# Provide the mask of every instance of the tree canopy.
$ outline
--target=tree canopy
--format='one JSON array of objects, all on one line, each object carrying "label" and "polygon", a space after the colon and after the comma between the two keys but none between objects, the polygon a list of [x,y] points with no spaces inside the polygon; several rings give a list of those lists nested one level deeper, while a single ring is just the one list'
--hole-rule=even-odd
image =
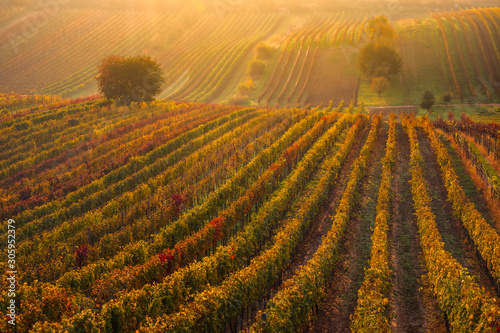
[{"label": "tree canopy", "polygon": [[378,77],[373,78],[372,82],[371,87],[372,90],[378,93],[379,101],[380,99],[380,94],[384,91],[390,86],[389,82],[386,77],[382,76]]},{"label": "tree canopy", "polygon": [[388,44],[381,44],[373,42],[369,42],[362,50],[358,58],[358,68],[363,75],[369,79],[373,79],[375,77],[383,76],[387,78],[391,75],[396,74],[402,70],[402,58],[394,47]]},{"label": "tree canopy", "polygon": [[442,98],[445,103],[446,103],[446,108],[448,104],[450,101],[451,103],[452,97],[453,99],[453,94],[450,92],[445,92],[447,93],[443,94]]},{"label": "tree canopy", "polygon": [[424,109],[430,110],[433,105],[434,105],[435,101],[435,97],[434,93],[428,90],[425,90],[422,96],[422,100],[420,106]]},{"label": "tree canopy", "polygon": [[101,62],[98,74],[96,78],[98,84],[99,90],[106,98],[120,101],[122,103],[129,104],[133,101],[138,102],[146,101],[147,102],[154,100],[154,96],[161,91],[161,87],[164,82],[163,74],[159,64],[155,60],[148,56],[125,57],[115,55],[104,58]]},{"label": "tree canopy", "polygon": [[379,42],[386,40],[391,40],[395,38],[396,33],[394,29],[390,23],[387,17],[381,15],[374,18],[369,21],[366,28],[366,32],[371,40]]}]

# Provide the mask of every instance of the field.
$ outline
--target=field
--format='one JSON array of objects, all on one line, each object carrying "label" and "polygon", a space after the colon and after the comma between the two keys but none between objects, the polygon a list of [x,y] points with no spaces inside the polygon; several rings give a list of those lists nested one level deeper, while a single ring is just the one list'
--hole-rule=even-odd
[{"label": "field", "polygon": [[482,103],[499,101],[499,94],[500,85],[497,53],[500,39],[495,34],[498,30],[499,19],[498,8],[493,9],[467,10],[455,12],[432,13],[429,19],[405,20],[400,21],[397,28],[400,33],[400,48],[404,62],[402,77],[403,83],[400,100],[406,104],[417,104],[423,90],[430,89],[440,96],[447,91],[453,92],[455,103],[466,102],[477,102]]},{"label": "field", "polygon": [[[231,104],[292,106],[299,105],[327,105],[331,99],[336,106],[342,100],[355,105],[362,99],[366,105],[397,105],[418,104],[423,90],[430,89],[439,96],[448,91],[452,92],[456,103],[469,102],[491,103],[500,101],[500,50],[499,37],[500,15],[497,8],[471,9],[449,12],[436,12],[415,17],[404,17],[393,22],[398,34],[397,44],[403,58],[404,68],[400,75],[390,78],[391,86],[379,102],[377,94],[370,90],[370,82],[361,77],[356,67],[356,57],[367,38],[364,28],[371,17],[367,12],[348,10],[312,13],[302,15],[277,12],[229,12],[222,15],[211,13],[175,16],[173,12],[116,11],[99,9],[62,9],[40,22],[39,13],[28,11],[22,7],[0,7],[0,23],[7,28],[0,30],[0,40],[4,41],[0,48],[0,91],[30,94],[60,95],[66,97],[82,97],[97,93],[95,77],[100,59],[109,54],[135,55],[146,54],[155,57],[161,65],[167,79],[159,97],[174,100]],[[245,100],[235,100],[238,85],[249,77],[247,68],[254,59],[255,48],[260,43],[266,43],[273,51],[272,57],[265,59],[265,73],[252,78],[257,89]]]},{"label": "field", "polygon": [[[12,0],[0,5],[0,226],[2,230],[0,302],[3,317],[0,332],[53,333],[205,332],[210,333],[375,332],[500,333],[500,10],[496,3],[473,0],[382,3],[374,0],[347,1],[106,0],[51,1],[35,5],[29,0]],[[166,80],[153,99],[135,99],[136,88],[145,93],[151,83],[139,60],[121,69],[97,72],[103,58],[110,55],[109,64],[123,56],[149,55],[157,61]],[[371,76],[388,76],[389,88],[374,85],[358,62],[358,56],[369,42],[392,45],[371,70]],[[134,80],[112,97],[96,85],[116,74],[124,80],[131,72]],[[401,53],[402,70],[389,76],[391,47]],[[430,109],[420,107],[423,91],[429,90],[437,97]],[[114,80],[108,88],[116,91],[122,82]],[[388,15],[393,32],[380,14]]]},{"label": "field", "polygon": [[[162,101],[117,107],[102,99],[88,98],[82,100],[27,98],[5,95],[1,126],[1,202],[2,228],[15,227],[18,299],[17,329],[23,332],[150,332],[191,331],[201,332],[320,331],[326,327],[359,332],[392,330],[406,332],[416,329],[492,332],[500,325],[499,293],[500,289],[500,221],[498,179],[500,164],[498,126],[478,124],[466,117],[432,121],[401,113],[399,117],[368,115],[353,107],[317,109],[248,108],[210,104]],[[7,280],[2,280],[2,306],[7,306]],[[469,143],[455,141],[459,132]],[[477,177],[478,170],[487,170],[486,176]],[[1,269],[8,270],[4,260]]]}]

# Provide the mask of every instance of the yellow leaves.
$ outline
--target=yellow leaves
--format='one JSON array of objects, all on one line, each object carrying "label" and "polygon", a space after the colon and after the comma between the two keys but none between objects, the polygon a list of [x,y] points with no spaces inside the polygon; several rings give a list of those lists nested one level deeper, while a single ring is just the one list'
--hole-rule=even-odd
[{"label": "yellow leaves", "polygon": [[423,126],[427,134],[431,141],[432,146],[437,156],[437,159],[443,173],[443,179],[448,192],[448,198],[452,203],[454,214],[458,216],[468,231],[470,236],[477,247],[483,258],[487,263],[491,273],[495,279],[497,283],[500,282],[500,262],[497,257],[492,254],[500,248],[500,237],[496,231],[491,227],[477,210],[472,202],[468,199],[459,183],[458,178],[451,164],[451,158],[446,151],[441,141],[439,140],[429,119],[424,119]]},{"label": "yellow leaves", "polygon": [[[377,213],[374,231],[372,237],[372,244],[370,264],[370,268],[365,271],[365,278],[361,287],[358,291],[358,302],[354,313],[351,317],[351,330],[354,332],[387,332],[391,330],[388,324],[389,320],[386,306],[389,304],[388,294],[390,282],[390,271],[388,263],[387,240],[388,221],[390,216],[389,210],[390,192],[388,189],[391,185],[391,170],[395,157],[395,149],[386,149],[386,155],[384,158],[384,170],[379,190],[379,194],[377,208]],[[395,141],[396,123],[394,117],[391,117],[389,135],[387,141],[386,147],[390,147],[395,148]]]},{"label": "yellow leaves", "polygon": [[[496,311],[497,307],[494,302],[461,265],[452,257],[450,253],[444,250],[444,244],[437,229],[434,216],[429,208],[430,203],[427,192],[424,178],[422,174],[422,161],[417,161],[412,169],[412,195],[414,199],[414,205],[417,212],[417,223],[419,227],[420,240],[424,253],[424,257],[428,271],[428,276],[440,305],[442,309],[447,314],[453,331],[473,331],[483,324],[485,313],[475,316],[476,310],[490,305]],[[450,175],[449,179],[445,182],[447,187],[452,186],[456,179],[449,163],[449,158],[443,158],[444,149],[434,149],[445,174]],[[409,121],[406,126],[411,141],[412,158],[419,156],[418,147],[412,143],[416,138],[414,125]],[[427,119],[424,125],[434,147],[440,146]]]}]

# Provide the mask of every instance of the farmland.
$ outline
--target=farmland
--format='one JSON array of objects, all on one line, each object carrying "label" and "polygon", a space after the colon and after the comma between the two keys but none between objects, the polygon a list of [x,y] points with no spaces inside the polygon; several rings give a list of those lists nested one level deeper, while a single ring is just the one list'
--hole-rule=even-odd
[{"label": "farmland", "polygon": [[377,100],[366,79],[360,77],[356,67],[356,57],[367,38],[364,29],[370,16],[366,12],[347,10],[325,13],[315,13],[301,16],[259,12],[231,13],[220,17],[213,13],[177,22],[169,12],[156,13],[132,11],[112,11],[92,9],[61,9],[26,38],[26,23],[35,14],[23,11],[22,7],[4,7],[3,21],[9,28],[0,33],[2,42],[0,57],[0,90],[7,92],[61,95],[67,97],[83,97],[97,92],[95,78],[98,63],[104,55],[115,54],[134,55],[145,54],[154,56],[160,63],[167,79],[159,97],[174,100],[230,104],[240,82],[244,82],[248,76],[247,68],[253,60],[256,46],[262,42],[273,50],[271,57],[265,60],[264,74],[252,77],[256,88],[248,99],[237,103],[261,105],[327,105],[331,99],[336,106],[341,100],[356,105],[360,99],[372,105],[391,105],[418,104],[422,90],[432,89],[438,96],[450,90],[458,102],[499,102],[500,69],[498,65],[500,50],[498,31],[500,23],[498,8],[472,9],[450,12],[433,12],[426,18],[403,18],[394,22],[398,35],[397,46],[403,58],[404,68],[400,75],[391,78],[391,88],[381,102]]},{"label": "farmland", "polygon": [[[213,104],[161,101],[117,107],[100,98],[47,100],[7,96],[15,112],[2,114],[1,218],[15,220],[19,311],[16,326],[24,332],[83,330],[89,332],[240,331],[294,331],[331,325],[360,332],[375,324],[384,332],[395,325],[408,329],[413,326],[455,331],[476,329],[486,332],[500,323],[499,295],[500,265],[498,254],[500,225],[498,181],[500,170],[498,126],[479,124],[468,118],[435,121],[406,115],[386,117],[370,116],[354,106],[322,109],[246,108]],[[7,292],[2,292],[2,302],[7,302]],[[457,280],[466,285],[456,289]]]},{"label": "farmland", "polygon": [[[497,52],[499,39],[494,35],[498,26],[497,9],[466,10],[455,12],[443,12],[430,14],[430,19],[412,20],[405,20],[400,22],[400,47],[405,64],[402,75],[403,85],[401,89],[400,101],[406,101],[411,104],[417,102],[422,90],[429,89],[441,94],[449,90],[455,95],[457,101],[498,102],[498,66]],[[435,58],[439,55],[440,62]]]},{"label": "farmland", "polygon": [[[405,0],[385,17],[386,5],[369,0],[348,4],[328,4],[323,1],[215,1],[215,10],[204,0],[188,1],[80,0],[54,7],[19,6],[30,1],[16,0],[0,7],[0,225],[2,231],[0,301],[3,317],[0,332],[48,333],[53,332],[117,333],[140,332],[281,332],[397,332],[500,332],[500,14],[494,3],[471,2],[416,5]],[[377,59],[377,47],[386,57],[371,67],[361,59],[368,48]],[[432,106],[426,108],[422,95],[426,89]]]}]

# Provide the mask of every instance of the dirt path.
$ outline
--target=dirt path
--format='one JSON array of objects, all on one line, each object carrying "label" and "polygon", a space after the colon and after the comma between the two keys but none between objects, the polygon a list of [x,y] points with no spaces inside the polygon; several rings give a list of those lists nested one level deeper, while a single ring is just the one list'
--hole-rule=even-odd
[{"label": "dirt path", "polygon": [[[470,106],[500,106],[500,103],[470,103],[472,104],[466,103],[453,103],[451,104],[435,104],[432,106],[461,106],[465,105]],[[414,104],[416,105],[406,104],[408,105],[397,105],[377,106],[366,106],[367,109],[386,109],[395,108],[393,109],[402,108],[419,108],[419,105]]]},{"label": "dirt path", "polygon": [[331,277],[332,285],[327,291],[327,295],[319,307],[318,318],[309,331],[310,333],[325,332],[350,332],[350,316],[354,311],[357,301],[357,293],[364,279],[364,270],[368,265],[370,255],[372,227],[375,219],[378,188],[381,180],[381,164],[378,163],[384,154],[387,137],[387,124],[384,123],[378,134],[378,138],[368,165],[368,173],[361,185],[358,208],[354,211],[349,223],[349,227],[342,243],[340,264]]},{"label": "dirt path", "polygon": [[392,316],[391,327],[393,333],[406,333],[431,331],[435,333],[442,332],[447,332],[444,317],[435,300],[420,291],[420,288],[426,288],[425,282],[419,278],[425,274],[425,264],[422,257],[422,251],[418,234],[418,229],[415,218],[410,183],[411,175],[409,167],[410,151],[409,139],[402,126],[398,124],[397,142],[398,158],[393,176],[392,221],[389,233],[391,262],[393,269],[393,279],[390,303]]},{"label": "dirt path", "polygon": [[447,199],[447,191],[444,183],[439,165],[438,165],[429,140],[425,134],[419,132],[419,143],[426,168],[426,178],[428,182],[433,204],[432,210],[436,217],[436,222],[440,233],[445,244],[445,249],[451,253],[453,257],[459,261],[461,265],[468,269],[471,275],[475,276],[478,282],[485,287],[487,293],[493,297],[498,295],[491,280],[487,269],[481,265],[481,261],[476,252],[475,246],[468,237],[467,231],[458,219],[454,217],[452,205]]}]

